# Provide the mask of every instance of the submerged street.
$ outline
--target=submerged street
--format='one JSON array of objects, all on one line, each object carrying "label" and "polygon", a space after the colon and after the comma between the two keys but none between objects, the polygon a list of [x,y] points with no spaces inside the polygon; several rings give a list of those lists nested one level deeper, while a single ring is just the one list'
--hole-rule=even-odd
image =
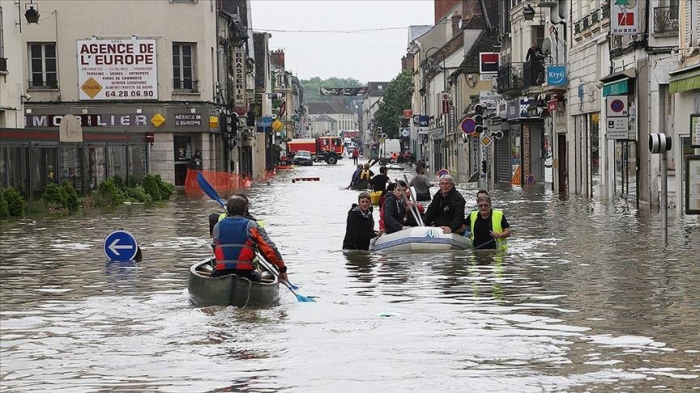
[{"label": "submerged street", "polygon": [[[262,222],[289,266],[289,277],[303,295],[315,297],[317,303],[298,303],[291,293],[280,286],[280,304],[267,309],[195,308],[190,303],[187,291],[188,266],[210,255],[207,215],[220,209],[210,198],[181,195],[160,206],[126,205],[114,211],[87,211],[65,218],[28,219],[4,222],[0,231],[0,347],[1,353],[0,386],[3,391],[93,391],[116,390],[180,392],[221,390],[228,391],[358,392],[433,391],[526,392],[583,391],[690,391],[700,386],[700,221],[689,215],[682,222],[669,212],[668,246],[661,241],[660,216],[637,212],[632,202],[597,202],[574,198],[563,200],[541,188],[491,191],[494,207],[503,209],[513,231],[507,255],[474,255],[469,250],[439,253],[374,253],[341,251],[346,215],[358,192],[345,189],[355,166],[346,158],[336,165],[317,164],[281,172],[267,184],[259,183],[246,191],[251,201],[251,213]],[[120,227],[133,233],[145,257],[141,263],[106,263],[102,243],[107,235]],[[475,207],[476,190],[462,190],[469,210]],[[413,168],[388,172],[391,179],[414,175]],[[319,181],[291,182],[296,177],[319,177]]]}]

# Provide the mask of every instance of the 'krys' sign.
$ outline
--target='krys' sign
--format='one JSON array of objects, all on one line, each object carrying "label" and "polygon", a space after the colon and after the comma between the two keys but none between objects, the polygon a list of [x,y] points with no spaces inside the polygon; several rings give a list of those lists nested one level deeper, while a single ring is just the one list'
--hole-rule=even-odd
[{"label": "'krys' sign", "polygon": [[[80,120],[82,127],[104,127],[117,126],[121,127],[144,126],[149,126],[147,115],[141,114],[121,114],[99,115],[77,115],[73,115]],[[59,127],[64,115],[25,115],[25,124],[29,127]]]}]

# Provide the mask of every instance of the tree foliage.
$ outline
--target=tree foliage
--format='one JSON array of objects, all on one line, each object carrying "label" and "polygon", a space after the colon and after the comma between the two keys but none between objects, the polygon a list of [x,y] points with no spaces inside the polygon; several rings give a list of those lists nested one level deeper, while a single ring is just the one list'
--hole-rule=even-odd
[{"label": "tree foliage", "polygon": [[326,79],[322,79],[319,77],[314,77],[308,80],[301,80],[300,82],[304,89],[304,104],[311,102],[336,102],[339,98],[347,107],[351,107],[350,103],[358,97],[346,96],[321,96],[318,88],[323,87],[327,88],[332,87],[360,87],[365,85],[352,78],[339,78],[333,77]]},{"label": "tree foliage", "polygon": [[411,109],[411,99],[413,86],[411,72],[405,71],[392,80],[388,85],[378,106],[377,112],[374,115],[374,121],[375,127],[381,127],[383,133],[386,133],[388,138],[393,139],[399,138],[400,122],[403,117],[403,109]]}]

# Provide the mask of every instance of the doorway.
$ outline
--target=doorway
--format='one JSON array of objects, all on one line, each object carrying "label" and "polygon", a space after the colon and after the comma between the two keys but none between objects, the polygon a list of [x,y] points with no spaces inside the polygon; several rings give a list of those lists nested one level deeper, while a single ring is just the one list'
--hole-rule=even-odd
[{"label": "doorway", "polygon": [[568,194],[568,180],[567,167],[568,157],[566,135],[564,134],[558,134],[557,137],[558,164],[557,166],[558,186],[558,190],[559,194]]}]

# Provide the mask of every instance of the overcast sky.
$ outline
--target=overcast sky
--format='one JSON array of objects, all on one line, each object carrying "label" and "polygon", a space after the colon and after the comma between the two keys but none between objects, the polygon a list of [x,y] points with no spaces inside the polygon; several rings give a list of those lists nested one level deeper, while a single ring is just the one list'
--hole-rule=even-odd
[{"label": "overcast sky", "polygon": [[[369,0],[355,0],[351,1],[329,0],[304,1],[298,0],[252,0],[252,23],[254,31],[266,31],[271,34],[270,49],[285,49],[285,68],[301,79],[308,79],[315,76],[325,79],[331,77],[354,78],[363,83],[371,81],[391,81],[400,71],[400,62],[406,51],[409,25],[432,25],[434,21],[433,0],[395,0],[391,1]],[[373,29],[367,32],[332,32],[332,30],[352,31],[361,29]],[[294,32],[300,30],[321,32]]]}]

